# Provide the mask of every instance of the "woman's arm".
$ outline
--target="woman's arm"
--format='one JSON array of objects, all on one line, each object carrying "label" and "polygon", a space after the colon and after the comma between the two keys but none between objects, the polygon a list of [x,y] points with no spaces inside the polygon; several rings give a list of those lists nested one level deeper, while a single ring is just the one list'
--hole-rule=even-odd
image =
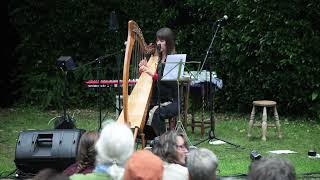
[{"label": "woman's arm", "polygon": [[139,64],[139,70],[140,74],[143,72],[147,73],[148,75],[152,76],[153,80],[157,80],[158,79],[158,75],[156,71],[155,73],[152,72],[147,64],[147,60],[145,58],[141,60]]},{"label": "woman's arm", "polygon": [[151,76],[153,79],[153,80],[157,80],[158,79],[158,75],[157,72],[155,72],[153,73],[148,66],[142,66],[139,68],[139,72],[141,73],[144,72]]}]

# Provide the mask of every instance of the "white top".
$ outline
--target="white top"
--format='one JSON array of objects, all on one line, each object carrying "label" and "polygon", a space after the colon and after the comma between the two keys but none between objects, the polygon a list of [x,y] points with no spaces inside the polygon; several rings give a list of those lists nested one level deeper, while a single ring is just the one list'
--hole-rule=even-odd
[{"label": "white top", "polygon": [[178,164],[164,162],[164,169],[163,176],[163,180],[188,180],[188,169],[185,167]]}]

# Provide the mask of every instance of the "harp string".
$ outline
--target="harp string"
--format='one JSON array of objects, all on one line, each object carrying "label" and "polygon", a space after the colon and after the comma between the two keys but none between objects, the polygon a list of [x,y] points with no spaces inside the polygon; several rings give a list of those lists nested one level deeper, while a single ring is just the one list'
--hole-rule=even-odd
[{"label": "harp string", "polygon": [[[130,71],[129,79],[138,79],[140,75],[139,72],[139,63],[142,58],[143,60],[144,54],[144,50],[141,46],[138,40],[139,36],[136,34],[134,34],[134,44],[133,46],[131,58]],[[130,86],[130,93],[134,87],[135,86]]]}]

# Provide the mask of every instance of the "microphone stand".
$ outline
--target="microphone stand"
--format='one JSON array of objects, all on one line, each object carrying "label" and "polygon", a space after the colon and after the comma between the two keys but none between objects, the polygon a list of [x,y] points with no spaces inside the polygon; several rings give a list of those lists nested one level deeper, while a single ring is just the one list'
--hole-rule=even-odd
[{"label": "microphone stand", "polygon": [[67,116],[66,108],[67,104],[66,101],[67,103],[67,95],[68,97],[67,90],[68,83],[67,80],[68,82],[67,77],[67,73],[69,72],[65,71],[64,74],[64,96],[63,100],[64,98],[63,103],[63,120],[65,121],[69,121],[69,116]]},{"label": "microphone stand", "polygon": [[84,64],[77,68],[83,67],[88,65],[93,64],[97,62],[105,59],[119,54],[125,51],[125,49],[121,49],[118,51],[113,53],[107,54],[103,56],[101,56],[97,58],[90,62]]},{"label": "microphone stand", "polygon": [[[117,81],[118,79],[117,86],[117,91],[118,101],[116,101],[116,108],[117,116],[118,118],[121,112],[120,110],[121,108],[121,96],[120,79],[120,58],[119,54],[116,55],[117,67]],[[115,40],[114,40],[116,45],[117,44],[119,35],[119,30],[118,32],[119,26],[119,25],[117,17],[115,10],[113,10],[110,15],[109,24],[109,30],[113,32],[114,34]]]},{"label": "microphone stand", "polygon": [[[160,122],[160,113],[161,101],[160,97],[161,99],[160,92],[160,82],[162,75],[162,64],[161,60],[162,62],[162,57],[161,46],[157,46],[158,56],[158,61],[157,72],[158,76],[157,83],[158,101],[158,112],[157,117],[158,115],[158,119]],[[161,134],[157,134],[157,136],[159,135]]]},{"label": "microphone stand", "polygon": [[67,110],[67,103],[69,94],[68,91],[68,80],[67,76],[69,71],[68,69],[63,69],[65,68],[60,67],[64,75],[64,81],[63,98],[63,115],[61,116],[56,117],[53,119],[58,118],[59,118],[58,121],[55,121],[55,129],[72,129],[76,128],[73,118],[68,115]]},{"label": "microphone stand", "polygon": [[99,126],[98,131],[102,130],[101,129],[101,122],[102,124],[101,115],[101,81],[100,76],[101,62],[101,58],[98,58],[98,62],[96,66],[97,71],[98,87],[98,99],[99,115]]},{"label": "microphone stand", "polygon": [[[98,129],[99,131],[101,130],[102,118],[101,119],[102,115],[101,98],[101,85],[102,87],[100,73],[101,65],[101,61],[113,56],[117,55],[118,57],[120,53],[124,52],[124,49],[122,49],[118,51],[113,53],[102,56],[101,56],[90,62],[83,65],[82,66],[82,67],[90,64],[97,63],[96,65],[96,69],[97,73],[96,75],[98,82],[98,100],[99,118],[99,125]],[[118,83],[119,85],[119,80]]]},{"label": "microphone stand", "polygon": [[[217,139],[234,146],[236,147],[240,147],[240,145],[237,145],[233,143],[217,138],[215,134],[215,118],[213,114],[214,110],[213,103],[214,100],[212,94],[212,78],[211,63],[209,62],[206,64],[208,65],[208,69],[210,73],[209,84],[209,103],[210,119],[210,129],[208,133],[208,138],[205,139],[195,144],[194,146],[196,146],[206,141],[208,141],[208,142],[213,139]],[[217,26],[213,35],[209,46],[207,50],[205,58],[202,65],[201,69],[202,71],[203,66],[208,58],[210,51],[212,48],[213,43],[215,38],[218,31],[221,26],[221,19],[220,21],[218,20],[214,25],[216,24]]]},{"label": "microphone stand", "polygon": [[68,72],[67,70],[65,71],[64,72],[64,96],[63,100],[64,98],[63,107],[63,121],[68,123],[69,125],[71,120],[72,123],[72,120],[68,114],[67,113],[67,102],[69,94],[67,90],[68,90],[68,82],[67,78]]}]

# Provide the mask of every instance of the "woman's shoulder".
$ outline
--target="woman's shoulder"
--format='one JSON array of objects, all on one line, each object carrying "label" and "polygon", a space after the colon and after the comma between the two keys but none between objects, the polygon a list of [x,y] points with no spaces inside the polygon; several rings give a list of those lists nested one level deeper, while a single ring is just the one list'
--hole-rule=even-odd
[{"label": "woman's shoulder", "polygon": [[82,174],[75,174],[71,176],[70,177],[71,180],[97,180],[104,179],[109,180],[109,179],[111,180],[112,178],[111,176],[106,173],[96,172],[92,172],[94,173]]},{"label": "woman's shoulder", "polygon": [[66,168],[63,172],[63,174],[65,174],[69,176],[73,175],[76,171],[77,169],[77,163],[73,163],[75,164],[72,164]]},{"label": "woman's shoulder", "polygon": [[182,174],[186,174],[188,173],[188,169],[185,167],[179,164],[171,163],[164,163],[164,169],[168,171],[175,171]]},{"label": "woman's shoulder", "polygon": [[181,165],[173,163],[166,163],[165,161],[164,166],[164,171],[163,180],[175,179],[176,180],[187,180],[188,178],[188,169],[185,167]]},{"label": "woman's shoulder", "polygon": [[175,168],[185,170],[187,170],[187,168],[179,164],[173,163],[164,162],[164,167],[171,168]]},{"label": "woman's shoulder", "polygon": [[[63,172],[63,174],[70,176],[78,172],[78,165],[79,164],[75,163],[66,168]],[[94,166],[88,166],[86,167],[79,172],[80,173],[85,174],[90,173],[94,170]]]}]

